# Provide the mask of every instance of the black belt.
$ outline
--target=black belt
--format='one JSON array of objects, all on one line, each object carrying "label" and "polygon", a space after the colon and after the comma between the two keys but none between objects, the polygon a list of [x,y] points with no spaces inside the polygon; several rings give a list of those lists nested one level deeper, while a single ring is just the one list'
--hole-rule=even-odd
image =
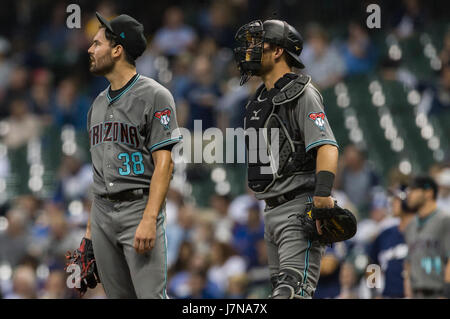
[{"label": "black belt", "polygon": [[144,197],[142,196],[148,195],[149,191],[148,187],[143,189],[138,189],[128,190],[117,193],[100,195],[101,198],[106,199],[113,202],[130,201],[140,199]]},{"label": "black belt", "polygon": [[273,208],[281,205],[296,198],[299,195],[303,194],[307,192],[308,191],[302,188],[298,188],[293,190],[292,190],[279,196],[274,197],[265,199],[266,204],[269,208]]}]

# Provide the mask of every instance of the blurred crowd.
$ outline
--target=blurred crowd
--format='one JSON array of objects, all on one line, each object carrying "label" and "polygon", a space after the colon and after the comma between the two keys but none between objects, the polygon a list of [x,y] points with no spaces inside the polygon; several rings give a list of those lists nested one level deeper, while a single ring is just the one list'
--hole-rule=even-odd
[{"label": "blurred crowd", "polygon": [[[107,85],[106,79],[89,75],[87,49],[98,27],[95,11],[110,19],[120,13],[138,14],[138,9],[130,7],[125,10],[112,1],[95,2],[91,10],[82,10],[82,29],[68,29],[66,25],[66,2],[57,2],[45,13],[37,10],[46,20],[36,21],[31,2],[21,1],[16,6],[15,24],[0,32],[0,154],[25,146],[49,127],[61,129],[69,126],[76,132],[86,132],[86,115],[92,101]],[[248,22],[249,15],[244,13],[256,7],[269,18],[272,14],[260,8],[268,1],[235,0],[231,1],[205,1],[201,10],[193,12],[180,5],[164,7],[161,26],[148,28],[148,48],[137,61],[138,73],[155,79],[171,90],[176,102],[179,125],[193,130],[193,120],[201,120],[203,131],[209,127],[232,128],[242,127],[245,102],[260,84],[255,77],[243,86],[239,86],[239,75],[233,59],[234,35],[239,25]],[[185,190],[185,185],[178,182],[170,189],[166,203],[168,252],[168,295],[173,298],[266,298],[270,292],[262,215],[264,204],[257,201],[245,185],[243,175],[237,186],[245,190],[238,195],[225,191],[218,192],[205,199],[207,205],[199,205]],[[45,197],[34,191],[4,201],[0,211],[0,296],[4,298],[77,298],[76,292],[67,288],[64,254],[78,246],[84,233],[92,201],[92,171],[87,151],[64,153],[60,159],[53,193]],[[366,284],[366,266],[374,261],[373,244],[378,236],[391,227],[398,227],[401,217],[393,207],[393,197],[387,190],[408,182],[409,177],[398,172],[389,176],[383,176],[373,168],[367,154],[355,145],[341,145],[339,172],[335,184],[334,196],[343,207],[351,208],[358,217],[358,232],[352,240],[328,247],[322,263],[316,298],[370,298],[382,296],[382,290],[369,289]],[[432,82],[424,82],[415,74],[384,57],[374,42],[368,29],[357,19],[339,24],[345,28],[340,38],[330,34],[323,22],[288,21],[299,28],[305,39],[302,59],[315,84],[321,89],[331,88],[348,77],[383,69],[384,76],[428,92],[430,97],[425,108],[430,115],[450,112],[450,29],[443,36],[438,55],[441,65]],[[403,1],[390,15],[388,33],[400,39],[425,30],[431,22],[418,0]],[[431,166],[428,172],[439,184],[438,207],[447,212],[450,208],[450,161]],[[0,178],[7,179],[15,164],[2,155],[0,159]],[[95,290],[89,290],[85,298],[105,298],[100,284]],[[1,192],[8,192],[3,181],[0,185]]]}]

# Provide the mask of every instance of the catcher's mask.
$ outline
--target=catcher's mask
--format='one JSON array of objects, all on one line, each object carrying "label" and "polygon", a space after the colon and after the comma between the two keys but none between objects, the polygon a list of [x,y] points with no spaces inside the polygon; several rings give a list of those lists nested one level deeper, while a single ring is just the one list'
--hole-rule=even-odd
[{"label": "catcher's mask", "polygon": [[303,48],[303,39],[296,29],[284,21],[278,20],[266,20],[264,23],[260,20],[255,20],[241,27],[234,36],[239,45],[234,50],[235,60],[241,75],[241,85],[248,81],[251,76],[256,75],[261,68],[262,57],[263,55],[264,42],[275,44],[285,49],[286,53],[291,56],[294,66],[298,68],[305,68],[299,57]]}]

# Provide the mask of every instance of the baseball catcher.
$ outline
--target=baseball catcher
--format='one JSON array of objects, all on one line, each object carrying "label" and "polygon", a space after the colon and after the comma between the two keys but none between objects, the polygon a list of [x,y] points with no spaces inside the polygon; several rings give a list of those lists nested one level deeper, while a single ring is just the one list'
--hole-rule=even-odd
[{"label": "baseball catcher", "polygon": [[[308,299],[313,297],[319,277],[320,263],[326,245],[351,238],[356,233],[356,220],[350,212],[339,207],[331,196],[338,160],[338,146],[325,112],[323,97],[313,84],[310,75],[294,72],[292,68],[303,69],[304,65],[300,58],[303,47],[303,40],[299,32],[285,21],[279,20],[255,20],[241,27],[236,34],[237,46],[234,51],[238,68],[241,74],[241,85],[245,84],[250,77],[258,76],[263,82],[246,106],[244,124],[247,135],[246,144],[249,158],[247,168],[248,185],[258,199],[266,201],[266,208],[264,212],[265,235],[273,299]],[[270,164],[259,154],[268,155]]]}]

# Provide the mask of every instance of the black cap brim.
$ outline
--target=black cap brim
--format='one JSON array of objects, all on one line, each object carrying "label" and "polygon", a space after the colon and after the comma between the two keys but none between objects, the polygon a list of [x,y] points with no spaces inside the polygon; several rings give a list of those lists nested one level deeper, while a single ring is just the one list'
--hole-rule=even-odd
[{"label": "black cap brim", "polygon": [[301,60],[300,60],[299,56],[294,53],[291,52],[287,50],[285,51],[296,61],[296,65],[293,65],[296,67],[300,69],[304,69],[305,67]]},{"label": "black cap brim", "polygon": [[111,32],[114,34],[114,32],[109,21],[108,21],[103,17],[99,14],[101,13],[96,12],[96,16],[100,23],[104,26]]}]

